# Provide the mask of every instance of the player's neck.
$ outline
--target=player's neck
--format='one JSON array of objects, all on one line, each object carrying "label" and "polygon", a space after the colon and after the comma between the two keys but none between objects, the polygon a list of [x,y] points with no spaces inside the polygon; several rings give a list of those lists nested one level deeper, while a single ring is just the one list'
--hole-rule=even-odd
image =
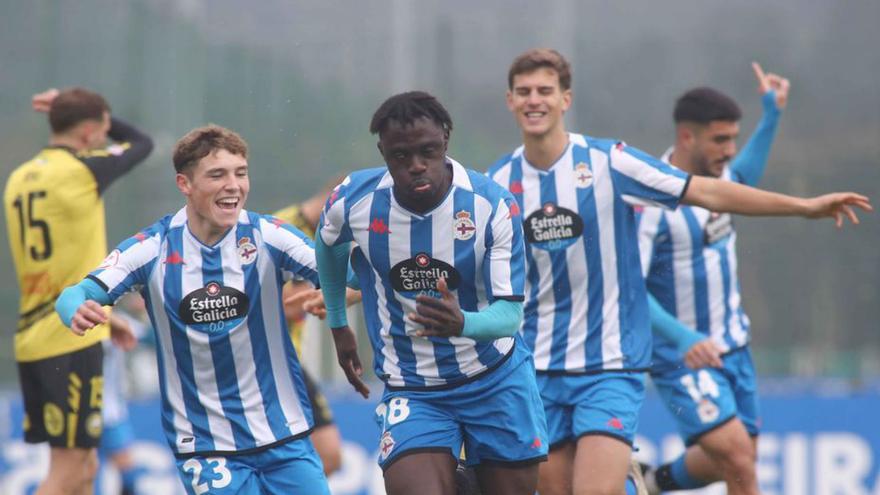
[{"label": "player's neck", "polygon": [[669,157],[669,163],[679,169],[692,175],[698,175],[690,155],[676,146]]},{"label": "player's neck", "polygon": [[229,229],[212,224],[204,218],[195,213],[191,207],[187,205],[186,213],[187,215],[187,228],[194,237],[205,246],[212,247],[225,236]]},{"label": "player's neck", "polygon": [[53,147],[63,147],[71,149],[78,152],[86,150],[86,147],[81,139],[76,136],[65,134],[53,134],[50,138],[49,145]]},{"label": "player's neck", "polygon": [[545,170],[550,169],[563,153],[568,145],[569,137],[563,126],[561,126],[543,135],[535,135],[523,133],[524,155],[529,164],[537,168]]}]

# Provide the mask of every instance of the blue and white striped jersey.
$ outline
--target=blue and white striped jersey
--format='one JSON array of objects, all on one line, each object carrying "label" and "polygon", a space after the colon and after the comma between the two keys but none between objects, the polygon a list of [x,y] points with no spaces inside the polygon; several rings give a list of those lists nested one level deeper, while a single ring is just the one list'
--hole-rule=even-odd
[{"label": "blue and white striped jersey", "polygon": [[520,212],[511,195],[481,174],[467,169],[447,157],[453,172],[453,181],[446,198],[429,213],[417,214],[401,206],[394,197],[392,177],[384,166],[352,173],[330,196],[324,209],[320,234],[328,246],[351,241],[357,244],[350,259],[363,295],[365,319],[374,352],[375,373],[391,388],[434,388],[455,386],[497,365],[512,352],[516,338],[509,337],[481,343],[465,337],[442,338],[414,336],[418,326],[405,316],[416,310],[415,297],[421,293],[436,294],[436,281],[443,276],[465,311],[478,311],[498,299],[523,300],[524,252]]},{"label": "blue and white striped jersey", "polygon": [[281,285],[292,278],[318,282],[313,246],[310,240],[295,228],[269,216],[242,211],[236,226],[212,247],[203,244],[187,229],[185,209],[181,209],[120,244],[89,277],[105,287],[113,302],[129,290],[139,290],[144,297],[156,335],[162,402],[162,423],[172,451],[178,456],[209,453],[243,453],[273,445],[306,433],[312,426],[312,413],[297,358],[288,335],[282,307]]},{"label": "blue and white striped jersey", "polygon": [[[664,309],[686,326],[709,336],[725,352],[747,345],[750,339],[749,332],[750,323],[742,307],[739,282],[737,276],[736,235],[730,213],[719,214],[697,206],[683,205],[673,211],[663,211],[657,208],[645,208],[639,216],[639,240],[643,267],[648,289]],[[653,357],[653,369],[659,371],[680,366],[682,359],[674,342],[655,334]],[[720,179],[741,181],[727,167]],[[668,162],[672,148],[663,155],[663,160]]]},{"label": "blue and white striped jersey", "polygon": [[618,141],[599,139],[571,133],[566,151],[549,170],[541,170],[528,163],[521,147],[492,166],[487,174],[512,192],[522,208],[527,249],[527,270],[525,316],[521,334],[534,353],[536,370],[569,373],[645,369],[649,366],[651,335],[645,285],[640,269],[636,224],[632,204],[649,204],[676,208],[690,178],[687,174]]}]

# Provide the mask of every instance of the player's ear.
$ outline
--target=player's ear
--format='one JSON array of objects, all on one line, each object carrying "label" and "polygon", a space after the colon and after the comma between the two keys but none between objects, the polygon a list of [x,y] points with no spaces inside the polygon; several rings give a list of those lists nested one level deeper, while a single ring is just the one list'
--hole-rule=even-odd
[{"label": "player's ear", "polygon": [[570,108],[572,100],[572,91],[570,88],[562,91],[562,109],[563,113],[567,111]]},{"label": "player's ear", "polygon": [[176,173],[176,186],[184,196],[189,196],[191,189],[191,185],[189,177],[184,173]]},{"label": "player's ear", "polygon": [[507,90],[506,95],[506,104],[509,111],[514,112],[513,94],[511,90]]}]

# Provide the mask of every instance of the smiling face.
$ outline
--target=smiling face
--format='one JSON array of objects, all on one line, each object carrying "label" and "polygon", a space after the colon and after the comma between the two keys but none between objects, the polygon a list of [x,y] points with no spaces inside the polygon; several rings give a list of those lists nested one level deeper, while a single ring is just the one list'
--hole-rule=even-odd
[{"label": "smiling face", "polygon": [[190,229],[204,244],[211,245],[216,241],[229,229],[236,225],[240,213],[246,201],[249,190],[248,165],[245,158],[223,149],[218,149],[200,159],[195,167],[177,174],[177,186],[187,199],[187,212]]},{"label": "smiling face", "polygon": [[533,71],[517,74],[513,77],[511,89],[507,93],[507,107],[514,115],[525,137],[540,138],[559,132],[564,132],[564,126],[563,115],[569,108],[571,104],[571,89],[561,89],[558,73],[554,69],[547,67],[540,67]]},{"label": "smiling face", "polygon": [[430,210],[442,201],[451,185],[452,171],[445,161],[449,135],[443,127],[430,118],[422,117],[416,119],[410,124],[402,124],[392,119],[381,133],[378,147],[387,165],[394,182],[394,194],[399,203],[411,211],[422,213]]}]

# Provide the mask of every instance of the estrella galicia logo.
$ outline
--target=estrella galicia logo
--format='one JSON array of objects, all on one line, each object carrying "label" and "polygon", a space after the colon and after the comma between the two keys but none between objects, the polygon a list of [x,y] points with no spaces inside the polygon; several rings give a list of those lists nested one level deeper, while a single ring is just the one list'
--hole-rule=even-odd
[{"label": "estrella galicia logo", "polygon": [[733,231],[733,225],[732,214],[711,212],[704,229],[704,245],[709,246],[727,238]]},{"label": "estrella galicia logo", "polygon": [[178,310],[179,316],[187,325],[191,325],[200,330],[207,330],[213,332],[221,330],[231,321],[241,319],[247,315],[249,307],[249,299],[247,295],[232,287],[223,286],[216,282],[210,282],[203,288],[198,289],[188,294],[181,300]]},{"label": "estrella galicia logo", "polygon": [[461,277],[459,273],[453,266],[439,259],[434,259],[425,253],[420,253],[412,258],[401,261],[392,267],[390,271],[390,279],[394,290],[409,297],[413,297],[424,292],[436,296],[440,294],[436,292],[437,282],[441,277],[445,279],[449,290],[455,290],[459,286]]},{"label": "estrella galicia logo", "polygon": [[568,209],[559,207],[551,202],[546,202],[541,209],[537,210],[527,217],[524,226],[525,235],[529,243],[536,248],[552,251],[566,248],[575,242],[583,234],[583,221],[578,214]]}]

